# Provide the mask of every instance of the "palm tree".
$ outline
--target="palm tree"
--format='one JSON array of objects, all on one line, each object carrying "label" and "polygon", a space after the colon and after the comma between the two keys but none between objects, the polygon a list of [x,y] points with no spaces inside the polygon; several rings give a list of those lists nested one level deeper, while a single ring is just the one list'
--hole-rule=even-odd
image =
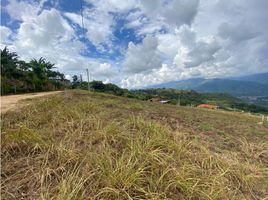
[{"label": "palm tree", "polygon": [[36,75],[36,78],[33,84],[34,84],[34,88],[37,88],[42,90],[44,89],[44,85],[47,80],[46,72],[45,67],[45,59],[41,57],[40,59],[36,60],[37,59],[32,59],[29,63],[30,68],[31,68],[34,75]]},{"label": "palm tree", "polygon": [[54,87],[62,87],[65,79],[64,74],[57,71],[53,71],[53,68],[55,68],[55,64],[45,60],[46,59],[42,57],[38,59],[32,59],[29,63],[19,59],[17,53],[11,52],[5,47],[1,52],[1,89],[2,87],[1,94],[16,92],[18,88],[20,92],[24,92],[34,90],[40,90],[51,89],[54,84]]},{"label": "palm tree", "polygon": [[[17,85],[19,84],[23,85],[23,84],[20,80],[21,77],[23,77],[23,71],[22,71],[17,67],[21,65],[21,66],[25,64],[18,60],[19,57],[18,57],[17,53],[13,52],[10,52],[6,47],[2,50],[1,51],[1,78],[4,77],[5,83],[6,83],[13,86],[14,92],[15,94],[17,91]],[[3,90],[2,93],[4,93]]]},{"label": "palm tree", "polygon": [[[35,84],[37,84],[37,85],[39,89],[39,85],[43,91],[44,90],[44,86],[48,83],[50,77],[51,78],[56,78],[58,74],[52,70],[54,67],[56,65],[50,62],[45,60],[46,59],[42,57],[37,60],[36,59],[32,59],[29,63],[29,65],[33,72],[36,74],[37,78]],[[34,87],[36,87],[35,85]]]},{"label": "palm tree", "polygon": [[1,49],[1,75],[4,76],[8,77],[12,77],[12,75],[16,69],[18,61],[18,55],[14,52],[9,52],[9,51],[6,46],[2,51]]}]

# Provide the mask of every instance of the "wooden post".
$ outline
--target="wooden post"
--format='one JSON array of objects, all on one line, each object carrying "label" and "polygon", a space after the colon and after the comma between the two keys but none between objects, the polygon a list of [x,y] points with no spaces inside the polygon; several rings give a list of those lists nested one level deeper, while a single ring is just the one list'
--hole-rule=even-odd
[{"label": "wooden post", "polygon": [[89,77],[89,72],[88,67],[86,70],[87,74],[88,88],[88,90],[90,90]]},{"label": "wooden post", "polygon": [[64,98],[67,99],[67,89],[65,87],[64,92]]}]

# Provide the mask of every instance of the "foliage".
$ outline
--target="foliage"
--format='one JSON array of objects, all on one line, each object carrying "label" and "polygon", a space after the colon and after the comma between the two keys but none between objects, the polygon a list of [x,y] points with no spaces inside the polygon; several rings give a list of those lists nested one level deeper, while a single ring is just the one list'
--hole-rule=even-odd
[{"label": "foliage", "polygon": [[[221,109],[233,111],[239,111],[268,114],[268,108],[259,105],[251,104],[247,103],[240,99],[225,93],[199,93],[195,91],[191,90],[187,90],[167,89],[163,88],[153,89],[149,89],[131,90],[123,89],[114,84],[109,83],[105,84],[100,81],[93,81],[89,83],[91,90],[99,92],[107,93],[130,98],[134,98],[142,100],[148,100],[155,97],[163,99],[168,100],[170,104],[184,106],[196,106],[202,104],[210,104],[219,106]],[[75,75],[75,79],[73,81],[73,88],[78,88],[87,90],[88,86],[86,82],[78,83]]]},{"label": "foliage", "polygon": [[[89,83],[90,89],[97,92],[101,92],[111,94],[118,96],[122,96],[130,98],[134,98],[142,100],[147,100],[153,97],[152,95],[143,93],[136,93],[135,91],[131,91],[127,89],[123,89],[114,84],[110,83],[105,84],[101,81],[95,81],[95,80]],[[74,75],[73,78],[72,84],[72,88],[77,88],[81,89],[88,90],[88,83],[86,82],[80,82],[76,80],[77,75]]]},{"label": "foliage", "polygon": [[67,81],[62,73],[52,70],[55,68],[53,63],[45,60],[45,58],[33,59],[29,62],[24,61],[19,59],[19,57],[16,52],[11,52],[5,47],[1,52],[1,94],[20,93],[40,91],[55,90],[64,88],[64,83]]}]

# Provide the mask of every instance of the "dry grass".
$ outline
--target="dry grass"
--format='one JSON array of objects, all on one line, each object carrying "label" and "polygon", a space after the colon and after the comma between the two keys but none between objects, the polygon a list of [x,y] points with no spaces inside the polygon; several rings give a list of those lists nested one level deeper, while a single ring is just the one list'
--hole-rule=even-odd
[{"label": "dry grass", "polygon": [[264,199],[268,197],[268,149],[267,145],[268,137],[268,124],[258,125],[258,119],[231,113],[155,104],[108,95],[81,91],[71,91],[67,99],[61,94],[36,100],[32,100],[32,104],[19,111],[6,113],[2,120],[2,150],[1,154],[2,162],[2,199],[101,199],[194,199],[224,199]]}]

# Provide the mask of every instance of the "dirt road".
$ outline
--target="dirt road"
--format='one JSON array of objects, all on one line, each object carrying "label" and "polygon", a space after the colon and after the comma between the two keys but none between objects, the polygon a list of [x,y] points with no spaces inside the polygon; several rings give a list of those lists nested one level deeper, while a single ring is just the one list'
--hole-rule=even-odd
[{"label": "dirt road", "polygon": [[18,106],[18,102],[21,100],[27,99],[30,98],[34,98],[43,96],[48,95],[54,94],[62,92],[63,91],[55,91],[51,92],[47,92],[33,93],[17,95],[1,96],[0,99],[1,104],[0,111],[1,109],[1,114],[7,112],[9,110],[16,108]]}]

